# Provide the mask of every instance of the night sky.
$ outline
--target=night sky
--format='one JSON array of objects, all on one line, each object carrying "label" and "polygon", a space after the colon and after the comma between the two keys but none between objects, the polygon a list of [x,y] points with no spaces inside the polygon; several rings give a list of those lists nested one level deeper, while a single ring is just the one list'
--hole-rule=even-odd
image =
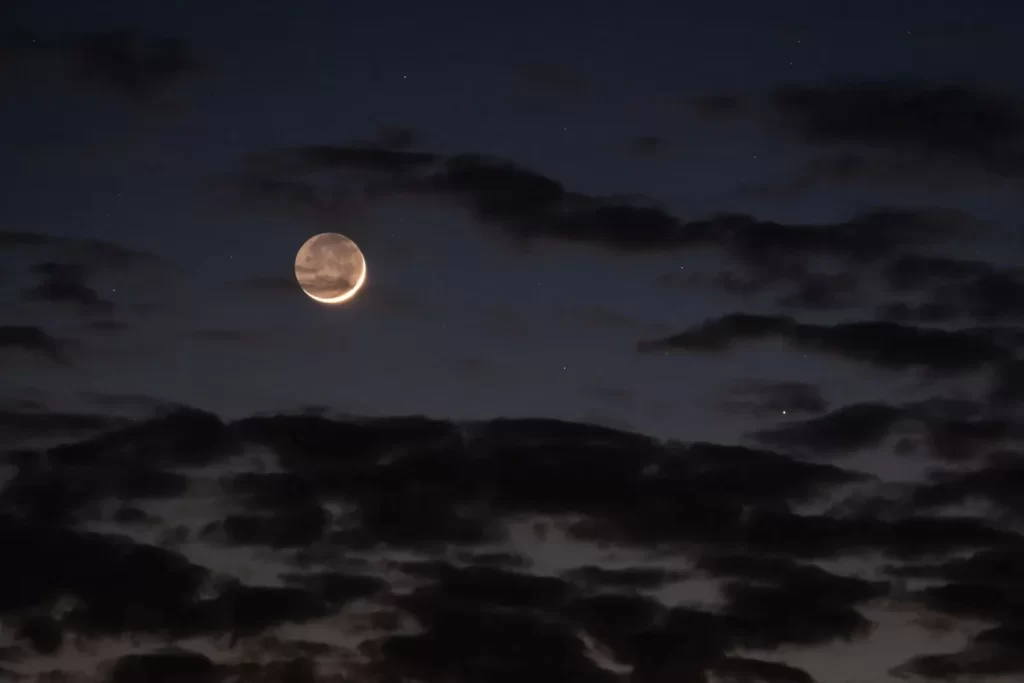
[{"label": "night sky", "polygon": [[[0,199],[0,554],[14,559],[0,589],[0,680],[156,682],[170,669],[192,681],[402,681],[510,683],[528,679],[652,683],[883,683],[894,679],[1015,681],[1024,674],[1024,443],[1024,232],[1023,6],[1001,1],[516,3],[31,1],[0,9],[0,157],[8,168]],[[331,307],[305,297],[292,270],[299,246],[322,231],[348,235],[366,255],[367,283],[351,301]]]}]

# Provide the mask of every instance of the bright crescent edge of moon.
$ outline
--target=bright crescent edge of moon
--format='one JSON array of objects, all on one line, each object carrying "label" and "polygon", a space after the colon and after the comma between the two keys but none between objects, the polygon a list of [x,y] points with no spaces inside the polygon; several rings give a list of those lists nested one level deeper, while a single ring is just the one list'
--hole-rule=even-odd
[{"label": "bright crescent edge of moon", "polygon": [[362,287],[366,279],[367,271],[367,267],[365,261],[364,257],[360,276],[355,285],[348,291],[336,297],[328,298],[317,297],[304,289],[300,287],[304,293],[312,299],[318,302],[328,304],[336,304],[345,302],[352,298]]}]

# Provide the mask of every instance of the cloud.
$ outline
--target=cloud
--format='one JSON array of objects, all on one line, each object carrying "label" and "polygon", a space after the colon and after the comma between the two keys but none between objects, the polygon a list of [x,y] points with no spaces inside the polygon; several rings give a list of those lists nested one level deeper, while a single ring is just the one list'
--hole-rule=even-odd
[{"label": "cloud", "polygon": [[535,63],[522,66],[517,75],[517,82],[530,93],[544,96],[575,97],[584,95],[591,91],[593,85],[585,74],[572,68],[560,65],[547,63]]},{"label": "cloud", "polygon": [[728,601],[725,620],[737,644],[750,649],[773,649],[787,643],[808,646],[825,644],[838,640],[850,641],[870,635],[872,624],[849,603],[824,591],[804,590],[797,586],[769,587],[737,581],[726,583],[723,591]]},{"label": "cloud", "polygon": [[174,86],[199,72],[202,66],[190,44],[181,39],[146,34],[138,30],[128,28],[109,31],[72,34],[55,38],[38,35],[25,34],[13,49],[7,53],[13,62],[31,65],[59,64],[67,78],[139,103],[151,103],[158,96],[169,92]]},{"label": "cloud", "polygon": [[52,261],[77,265],[84,268],[99,270],[116,270],[160,265],[163,261],[154,254],[133,249],[104,240],[59,236],[43,233],[4,230],[0,230],[0,251],[15,251],[25,249],[45,249],[55,256]]},{"label": "cloud", "polygon": [[[75,595],[82,603],[67,615],[64,623],[79,630],[112,633],[172,624],[181,607],[192,600],[206,576],[205,571],[173,554],[156,548],[123,543],[105,536],[29,524],[4,516],[0,521],[0,542],[6,551],[8,574],[11,578],[0,591],[0,610],[5,612],[44,604],[52,597],[59,595]],[[161,591],[152,591],[152,585],[161,585]]]},{"label": "cloud", "polygon": [[907,326],[889,322],[866,322],[823,325],[800,323],[790,317],[736,313],[708,321],[678,334],[660,339],[641,341],[637,346],[638,351],[646,353],[678,351],[713,353],[725,352],[737,343],[775,339],[784,341],[801,350],[828,354],[890,370],[922,369],[942,373],[963,372],[983,369],[1008,359],[1013,353],[998,335],[993,335],[982,329],[966,329],[954,331]]},{"label": "cloud", "polygon": [[574,592],[573,585],[560,578],[538,576],[528,573],[488,567],[474,567],[460,568],[447,563],[439,563],[431,568],[430,575],[435,581],[430,590],[423,592],[432,598],[449,602],[500,607],[535,609],[553,608],[565,602]]},{"label": "cloud", "polygon": [[505,159],[476,154],[450,156],[384,148],[363,142],[355,145],[295,147],[251,156],[239,177],[230,183],[241,206],[282,209],[299,218],[333,223],[343,216],[394,196],[415,200],[445,200],[466,208],[485,226],[499,230],[515,242],[549,240],[590,245],[618,252],[654,253],[680,250],[719,249],[735,264],[712,283],[734,293],[745,294],[780,287],[779,302],[784,307],[824,310],[861,305],[867,266],[880,265],[912,248],[942,244],[977,233],[983,226],[964,212],[932,207],[875,209],[833,224],[785,224],[726,213],[698,220],[682,220],[652,202],[619,196],[598,197],[572,191],[557,180]]},{"label": "cloud", "polygon": [[891,312],[907,320],[922,319],[968,319],[988,323],[1017,322],[1024,318],[1024,269],[1000,268],[982,262],[947,257],[907,254],[889,263],[883,271],[884,278],[891,290],[899,294],[917,297],[914,302],[896,304]]},{"label": "cloud", "polygon": [[812,86],[785,86],[773,93],[771,104],[789,130],[815,144],[858,143],[883,147],[904,148],[980,166],[996,173],[1018,173],[1022,170],[1021,143],[1024,132],[1024,105],[1008,96],[966,87],[891,82]]},{"label": "cloud", "polygon": [[171,92],[176,86],[201,72],[204,66],[188,42],[177,38],[148,34],[133,27],[112,30],[51,36],[24,32],[7,41],[3,55],[9,68],[24,67],[36,78],[51,80],[62,79],[120,97],[141,105],[152,105]]},{"label": "cloud", "polygon": [[151,414],[170,411],[182,407],[165,400],[142,394],[130,394],[103,392],[83,392],[80,397],[102,409],[120,411],[120,410],[139,411]]},{"label": "cloud", "polygon": [[682,573],[660,568],[648,567],[641,566],[621,569],[609,569],[597,566],[585,566],[568,572],[563,575],[565,579],[574,584],[598,588],[653,589],[682,578]]},{"label": "cloud", "polygon": [[124,425],[124,419],[103,414],[52,412],[40,407],[35,410],[16,410],[0,409],[0,435],[10,443],[22,438],[81,436],[112,429]]},{"label": "cloud", "polygon": [[308,173],[336,169],[347,169],[386,173],[396,173],[409,172],[435,164],[439,160],[436,154],[381,147],[375,144],[370,146],[364,145],[346,145],[342,146],[316,145],[277,150],[253,156],[247,163],[247,168],[254,173],[267,172]]},{"label": "cloud", "polygon": [[85,267],[79,264],[67,264],[47,262],[38,264],[31,270],[43,280],[36,286],[23,291],[23,297],[28,300],[62,304],[72,304],[86,311],[98,313],[111,313],[114,307],[112,303],[101,298],[95,290],[87,284],[88,273]]},{"label": "cloud", "polygon": [[630,154],[641,157],[655,156],[664,150],[667,143],[663,138],[655,135],[644,135],[635,137],[629,140],[626,147]]},{"label": "cloud", "polygon": [[111,301],[103,297],[92,283],[98,278],[117,278],[116,284],[124,283],[125,291],[139,291],[151,296],[167,285],[175,271],[158,255],[102,240],[59,236],[43,233],[0,231],[0,255],[9,254],[8,270],[20,270],[28,259],[40,259],[27,272],[37,283],[20,291],[22,301],[67,307],[90,315],[83,323],[89,329],[100,331],[118,331],[124,323],[96,317],[113,314],[117,307]]},{"label": "cloud", "polygon": [[141,683],[145,681],[174,680],[213,681],[216,668],[212,661],[204,655],[182,650],[168,650],[170,651],[141,654],[126,655],[117,660],[110,672],[108,679],[109,683]]},{"label": "cloud", "polygon": [[[714,576],[730,577],[723,589],[728,601],[723,618],[736,644],[746,648],[767,649],[786,644],[815,645],[837,640],[850,640],[868,635],[873,626],[854,607],[889,594],[888,584],[832,574],[818,567],[777,558],[753,555],[749,556],[711,556],[702,558],[698,567]],[[761,670],[766,674],[773,671],[767,663],[744,660],[730,660],[725,668],[740,670],[749,669],[749,675]],[[787,667],[773,672],[781,676],[807,677],[805,672]],[[782,617],[789,612],[791,619]]]},{"label": "cloud", "polygon": [[[1024,673],[1024,656],[1020,652],[1018,644],[1010,639],[1021,635],[1002,630],[997,634],[978,636],[970,645],[958,652],[950,654],[920,656],[894,669],[892,673],[901,677],[912,675],[926,679],[949,681],[961,680],[965,677],[974,677],[1007,676]],[[1007,637],[1005,641],[991,639],[1005,633]]]},{"label": "cloud", "polygon": [[785,85],[770,92],[752,95],[724,94],[696,98],[694,105],[698,112],[711,119],[754,119],[766,123],[770,128],[813,147],[827,150],[790,180],[744,188],[741,192],[783,199],[801,195],[827,184],[858,182],[924,184],[936,190],[962,190],[966,187],[1003,184],[1024,174],[1024,102],[1008,94],[962,85],[891,81]]},{"label": "cloud", "polygon": [[882,404],[856,404],[841,408],[824,416],[805,421],[792,422],[756,432],[754,436],[756,440],[768,446],[809,451],[817,455],[847,454],[861,449],[878,447],[889,435],[895,425],[908,417],[904,411],[896,407]]},{"label": "cloud", "polygon": [[468,681],[484,679],[519,680],[526,678],[548,681],[568,679],[593,683],[611,683],[615,678],[587,657],[582,643],[567,625],[543,620],[529,613],[501,612],[470,604],[451,604],[414,594],[401,603],[429,628],[424,634],[392,636],[371,645],[379,654],[375,667],[377,675]]},{"label": "cloud", "polygon": [[197,339],[216,342],[238,342],[252,339],[251,333],[239,330],[210,328],[212,329],[205,329],[197,330],[194,334]]},{"label": "cloud", "polygon": [[614,406],[619,406],[630,403],[633,399],[631,392],[626,389],[621,387],[601,384],[590,384],[580,388],[583,395],[607,405]]},{"label": "cloud", "polygon": [[274,276],[255,276],[235,282],[236,286],[248,290],[272,293],[279,292],[287,292],[294,293],[297,283],[294,277]]},{"label": "cloud", "polygon": [[[317,662],[340,662],[371,675],[466,681],[497,676],[572,677],[610,683],[618,678],[597,663],[609,659],[638,677],[719,675],[771,681],[806,683],[811,675],[789,664],[738,656],[736,651],[818,645],[870,637],[874,627],[863,608],[884,604],[894,589],[888,581],[910,575],[945,582],[944,587],[911,591],[903,597],[921,609],[995,622],[981,644],[1003,642],[1024,611],[1013,592],[1021,565],[1021,539],[994,514],[982,519],[950,515],[947,508],[979,494],[1019,510],[1010,459],[972,474],[961,469],[901,491],[907,495],[890,506],[830,506],[826,512],[802,512],[810,502],[832,502],[854,483],[859,489],[877,483],[870,476],[760,448],[663,441],[599,426],[538,419],[500,419],[466,424],[418,417],[333,419],[311,415],[268,415],[226,423],[209,413],[183,408],[144,421],[113,424],[105,433],[15,457],[17,474],[0,492],[0,540],[13,580],[0,586],[0,614],[11,615],[24,646],[50,657],[77,640],[117,636],[175,642],[204,637],[240,656],[219,665],[180,650],[139,651],[112,664],[110,677],[152,676],[149,666],[208,675],[314,675]],[[185,505],[197,480],[217,519],[198,529],[204,553],[218,546],[271,554],[285,565],[273,587],[220,576],[173,551],[126,537],[86,532],[80,527],[98,519],[170,539],[173,530],[146,510],[157,499]],[[830,429],[841,448],[861,447],[901,418],[983,439],[996,438],[980,413],[954,401],[931,401],[870,410],[838,409],[807,430],[827,448]],[[505,544],[511,525],[545,517],[576,542],[594,542],[632,559],[628,565],[581,564],[554,575],[536,571]],[[333,645],[286,641],[282,625],[357,623],[362,608],[369,614],[356,661]],[[647,593],[695,581],[716,582],[722,600],[719,607],[671,606]],[[817,561],[866,556],[884,557],[886,580],[871,580],[826,569]],[[266,452],[274,467],[240,469],[239,452]],[[367,559],[384,549],[419,556],[390,563],[384,572]],[[48,610],[55,595],[72,599],[66,611]],[[902,670],[931,670],[929,660],[911,659]],[[245,660],[254,648],[265,654],[259,665]],[[948,427],[961,412],[973,426]],[[785,395],[794,386],[764,385]]]},{"label": "cloud", "polygon": [[858,451],[883,447],[891,436],[904,436],[898,447],[903,451],[924,449],[926,455],[943,460],[956,462],[973,460],[987,455],[994,449],[1016,445],[1024,437],[1024,433],[1009,420],[980,417],[970,414],[964,406],[953,406],[951,411],[939,410],[932,404],[911,404],[899,406],[880,403],[858,403],[844,406],[822,416],[802,421],[790,421],[754,432],[751,437],[766,446],[797,452],[812,457],[831,457],[848,456]]},{"label": "cloud", "polygon": [[997,368],[993,374],[993,381],[989,393],[989,398],[996,406],[1012,406],[1024,401],[1024,360],[1012,360]]},{"label": "cloud", "polygon": [[699,221],[683,222],[658,207],[624,204],[569,192],[558,181],[500,159],[468,155],[449,158],[443,171],[432,176],[428,189],[462,199],[482,220],[494,222],[519,237],[544,237],[592,244],[623,251],[656,251],[718,245],[736,258],[750,264],[764,264],[773,259],[791,263],[794,257],[835,256],[861,262],[877,259],[899,247],[945,239],[960,234],[974,222],[958,211],[931,209],[883,209],[869,212],[833,226],[787,225],[756,220],[748,216],[725,215]]},{"label": "cloud", "polygon": [[18,349],[38,355],[53,363],[60,365],[68,365],[67,351],[69,350],[70,342],[53,337],[39,327],[25,326],[0,326],[0,349]]},{"label": "cloud", "polygon": [[732,412],[752,415],[756,417],[776,417],[780,415],[824,412],[828,407],[828,402],[822,395],[819,387],[803,382],[785,381],[746,380],[731,387],[727,397],[719,403],[719,407]]},{"label": "cloud", "polygon": [[228,545],[251,546],[265,546],[275,548],[286,548],[305,547],[318,541],[323,537],[330,519],[324,509],[315,502],[310,501],[303,505],[275,510],[271,515],[245,515],[239,514],[229,515],[219,522],[212,523],[203,529],[201,537],[207,540],[215,540]]},{"label": "cloud", "polygon": [[804,670],[781,663],[741,657],[728,657],[716,666],[715,672],[727,679],[762,681],[766,683],[814,683],[814,679]]},{"label": "cloud", "polygon": [[148,37],[134,31],[123,30],[85,35],[71,40],[67,50],[80,77],[133,99],[148,99],[198,70],[199,64],[190,46],[184,40],[162,37]]},{"label": "cloud", "polygon": [[1014,459],[1004,462],[993,462],[982,468],[966,472],[951,471],[934,473],[929,481],[921,485],[913,494],[912,503],[922,510],[939,509],[949,506],[967,503],[973,501],[984,501],[1015,517],[1024,518],[1024,504],[1015,493],[1024,482],[1024,465]]},{"label": "cloud", "polygon": [[379,129],[376,135],[370,142],[370,144],[386,149],[404,151],[416,146],[419,141],[419,135],[415,129],[409,127],[397,126],[384,126]]}]

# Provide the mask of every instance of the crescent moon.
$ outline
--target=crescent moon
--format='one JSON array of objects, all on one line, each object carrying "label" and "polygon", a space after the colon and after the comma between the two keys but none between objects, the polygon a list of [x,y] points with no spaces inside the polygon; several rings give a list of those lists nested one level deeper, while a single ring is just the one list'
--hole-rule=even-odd
[{"label": "crescent moon", "polygon": [[305,294],[317,302],[328,304],[339,304],[352,299],[365,284],[367,273],[365,258],[357,245],[346,236],[336,233],[322,233],[309,238],[299,250],[295,259],[295,278]]}]

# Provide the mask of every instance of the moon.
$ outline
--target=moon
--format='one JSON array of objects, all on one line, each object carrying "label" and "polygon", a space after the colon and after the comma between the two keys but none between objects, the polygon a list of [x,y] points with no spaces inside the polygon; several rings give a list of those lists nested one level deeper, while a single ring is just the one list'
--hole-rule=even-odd
[{"label": "moon", "polygon": [[330,304],[339,304],[352,299],[365,283],[367,270],[364,255],[356,244],[346,236],[336,233],[322,233],[309,238],[301,247],[296,255],[294,267],[297,281],[304,292],[311,298],[321,303]]}]

